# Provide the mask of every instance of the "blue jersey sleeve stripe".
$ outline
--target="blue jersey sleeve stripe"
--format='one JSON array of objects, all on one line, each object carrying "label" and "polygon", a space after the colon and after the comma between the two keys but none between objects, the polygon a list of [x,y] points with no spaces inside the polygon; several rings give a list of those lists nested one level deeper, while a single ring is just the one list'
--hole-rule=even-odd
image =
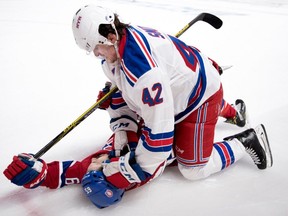
[{"label": "blue jersey sleeve stripe", "polygon": [[127,105],[120,92],[117,92],[112,95],[112,99],[110,104],[110,108],[114,110],[116,110],[122,107]]},{"label": "blue jersey sleeve stripe", "polygon": [[59,174],[61,174],[60,177],[61,181],[60,188],[64,187],[66,184],[65,180],[66,178],[66,172],[69,167],[70,167],[73,162],[74,161],[64,161],[64,163],[63,161],[61,165],[61,161],[59,165],[62,166],[62,173]]},{"label": "blue jersey sleeve stripe", "polygon": [[177,115],[175,118],[175,122],[177,122],[184,117],[191,113],[196,106],[198,105],[202,98],[206,90],[207,81],[206,78],[206,73],[204,65],[202,58],[197,50],[191,47],[191,49],[194,52],[198,59],[199,65],[200,63],[199,76],[197,82],[189,98],[188,104],[186,110],[185,110]]},{"label": "blue jersey sleeve stripe", "polygon": [[144,147],[149,151],[154,152],[167,152],[171,151],[172,147],[172,143],[170,146],[162,146],[158,147],[150,146],[148,142],[147,144],[147,142],[143,136],[140,137],[140,138],[142,142]]},{"label": "blue jersey sleeve stripe", "polygon": [[130,27],[127,32],[125,44],[124,45],[125,47],[121,61],[122,68],[125,75],[126,79],[131,86],[134,86],[138,79],[143,75],[154,67],[156,67],[156,64],[151,54],[150,46],[147,40],[143,34],[138,30],[132,27]]},{"label": "blue jersey sleeve stripe", "polygon": [[142,140],[143,144],[144,147],[150,151],[155,152],[169,151],[172,149],[173,139],[174,132],[161,133],[157,134],[153,134],[149,128],[145,127],[142,132],[142,134],[140,138]]},{"label": "blue jersey sleeve stripe", "polygon": [[139,46],[146,58],[148,63],[149,63],[150,67],[152,68],[156,66],[156,63],[153,58],[151,54],[151,50],[148,41],[141,31],[137,30],[137,29],[132,27],[132,31],[131,32]]}]

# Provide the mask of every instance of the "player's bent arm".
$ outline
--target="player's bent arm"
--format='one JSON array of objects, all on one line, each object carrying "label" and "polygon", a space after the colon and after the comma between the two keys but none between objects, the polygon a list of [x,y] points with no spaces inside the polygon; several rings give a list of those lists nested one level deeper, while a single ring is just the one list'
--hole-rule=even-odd
[{"label": "player's bent arm", "polygon": [[117,187],[122,188],[129,188],[134,184],[140,185],[147,181],[160,175],[164,169],[167,158],[169,157],[172,151],[174,122],[173,99],[169,83],[165,81],[161,83],[161,77],[146,77],[142,78],[141,77],[144,88],[137,84],[133,90],[135,94],[129,99],[138,105],[141,115],[145,123],[145,127],[144,127],[136,148],[135,153],[130,153],[119,158],[111,160],[104,168],[103,171],[108,181]]}]

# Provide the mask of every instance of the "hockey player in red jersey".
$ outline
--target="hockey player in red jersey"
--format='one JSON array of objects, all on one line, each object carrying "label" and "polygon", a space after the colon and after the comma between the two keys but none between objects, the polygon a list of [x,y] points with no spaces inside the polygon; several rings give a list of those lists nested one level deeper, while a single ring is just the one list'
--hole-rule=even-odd
[{"label": "hockey player in red jersey", "polygon": [[184,177],[191,180],[203,179],[228,167],[244,156],[246,151],[260,170],[272,166],[272,157],[266,132],[263,125],[248,129],[238,134],[225,138],[218,142],[214,142],[215,127],[219,116],[225,117],[228,122],[243,127],[246,121],[246,108],[244,102],[238,99],[233,107],[223,99],[223,91],[217,64],[194,47],[187,45],[182,41],[174,37],[150,28],[129,24],[122,23],[114,13],[102,7],[90,5],[78,10],[74,17],[72,25],[74,37],[78,46],[85,51],[103,59],[102,63],[103,71],[113,85],[119,89],[103,107],[109,112],[111,119],[110,124],[113,134],[103,149],[89,156],[82,161],[58,161],[47,163],[41,159],[35,160],[31,154],[20,154],[14,157],[12,162],[4,172],[5,176],[15,184],[27,188],[34,188],[40,186],[45,186],[51,188],[60,188],[66,185],[77,183],[82,183],[83,189],[89,199],[99,208],[103,208],[120,201],[125,191],[138,187],[158,177],[173,160],[177,162],[177,166]]}]

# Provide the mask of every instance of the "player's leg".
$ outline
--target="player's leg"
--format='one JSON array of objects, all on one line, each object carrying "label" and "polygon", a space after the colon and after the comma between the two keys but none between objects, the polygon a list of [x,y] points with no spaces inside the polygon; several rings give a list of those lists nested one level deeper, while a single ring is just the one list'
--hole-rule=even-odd
[{"label": "player's leg", "polygon": [[214,145],[214,139],[215,127],[220,113],[223,96],[223,91],[221,87],[218,92],[211,97],[200,107],[192,113],[185,119],[175,126],[175,139],[174,146],[179,169],[183,176],[189,179],[194,180],[205,178],[214,173],[218,172],[234,163],[234,162],[242,157],[245,153],[245,148],[236,141],[234,140],[216,143]]},{"label": "player's leg", "polygon": [[235,108],[231,105],[224,99],[223,98],[221,105],[221,109],[220,116],[226,118],[233,118],[235,117],[237,112]]},{"label": "player's leg", "polygon": [[220,116],[226,118],[226,121],[224,122],[234,124],[240,127],[244,127],[245,126],[247,122],[246,117],[246,106],[243,100],[239,99],[236,100],[234,105],[229,104],[228,102],[223,99],[222,102]]},{"label": "player's leg", "polygon": [[230,143],[234,142],[238,142],[239,145],[244,147],[246,152],[249,154],[252,159],[259,169],[265,169],[268,167],[272,167],[273,163],[272,153],[270,147],[267,134],[264,125],[261,124],[254,128],[255,129],[251,128],[235,135],[230,136],[223,139]]}]

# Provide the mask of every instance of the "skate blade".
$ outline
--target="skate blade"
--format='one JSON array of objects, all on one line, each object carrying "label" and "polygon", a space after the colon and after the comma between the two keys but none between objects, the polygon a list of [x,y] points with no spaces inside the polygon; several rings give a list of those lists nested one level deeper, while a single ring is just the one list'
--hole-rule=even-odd
[{"label": "skate blade", "polygon": [[245,116],[246,120],[245,125],[244,127],[248,129],[252,127],[251,126],[249,114],[247,110],[246,109]]},{"label": "skate blade", "polygon": [[265,128],[263,124],[261,124],[256,127],[255,126],[255,131],[258,138],[262,147],[264,148],[266,154],[267,166],[268,167],[272,167],[273,163],[273,159],[271,150],[270,145],[269,143],[267,134]]}]

